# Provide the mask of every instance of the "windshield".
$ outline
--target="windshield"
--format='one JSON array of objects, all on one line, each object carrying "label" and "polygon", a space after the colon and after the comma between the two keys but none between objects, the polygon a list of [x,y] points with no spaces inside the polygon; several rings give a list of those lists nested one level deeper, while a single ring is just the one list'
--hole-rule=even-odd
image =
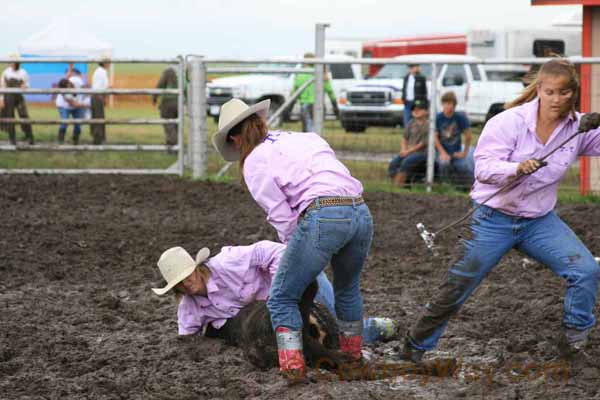
[{"label": "windshield", "polygon": [[[263,64],[259,64],[258,63],[257,68],[265,70],[273,69],[290,68],[295,68],[297,64],[281,63],[265,63]],[[291,74],[289,73],[277,73],[278,75],[282,75],[287,76]]]},{"label": "windshield", "polygon": [[[409,71],[408,65],[398,64],[387,64],[375,75],[371,79],[403,79]],[[421,65],[421,73],[428,78],[431,76],[431,65],[427,64],[425,65]]]},{"label": "windshield", "polygon": [[487,77],[489,81],[515,82],[522,82],[524,77],[527,72],[525,71],[501,71],[487,70]]}]

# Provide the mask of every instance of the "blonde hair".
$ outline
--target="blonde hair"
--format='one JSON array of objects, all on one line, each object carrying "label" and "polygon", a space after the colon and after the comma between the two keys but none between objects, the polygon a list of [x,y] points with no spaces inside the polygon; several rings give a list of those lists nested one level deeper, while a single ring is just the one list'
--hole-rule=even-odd
[{"label": "blonde hair", "polygon": [[239,165],[240,169],[240,179],[242,183],[244,183],[243,172],[244,162],[251,152],[260,144],[264,141],[268,133],[268,129],[265,121],[261,117],[256,114],[253,114],[239,123],[230,130],[229,136],[235,136],[240,135],[241,140]]},{"label": "blonde hair", "polygon": [[505,104],[504,108],[506,109],[518,106],[531,101],[537,97],[537,89],[541,84],[543,79],[543,75],[564,76],[568,79],[567,88],[571,89],[573,92],[570,102],[569,112],[575,117],[576,105],[579,93],[579,79],[575,67],[571,62],[564,58],[555,58],[542,65],[532,82],[526,87],[521,95],[514,100]]},{"label": "blonde hair", "polygon": [[[210,270],[206,265],[202,264],[201,264],[196,267],[195,271],[197,271],[201,276],[204,282],[207,282],[211,275],[211,271]],[[181,301],[185,293],[182,292],[175,287],[173,289],[173,293],[176,300],[176,302],[178,305]]]}]

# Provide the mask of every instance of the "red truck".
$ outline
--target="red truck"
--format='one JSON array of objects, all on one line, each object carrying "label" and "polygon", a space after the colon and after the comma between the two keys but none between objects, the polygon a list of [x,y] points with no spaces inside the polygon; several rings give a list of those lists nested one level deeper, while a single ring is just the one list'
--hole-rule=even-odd
[{"label": "red truck", "polygon": [[[428,54],[467,54],[468,39],[466,34],[449,34],[443,35],[416,36],[393,39],[376,40],[364,42],[362,48],[362,54],[364,58],[391,58],[403,55]],[[382,67],[381,65],[369,65],[368,75],[372,76],[378,72]]]}]

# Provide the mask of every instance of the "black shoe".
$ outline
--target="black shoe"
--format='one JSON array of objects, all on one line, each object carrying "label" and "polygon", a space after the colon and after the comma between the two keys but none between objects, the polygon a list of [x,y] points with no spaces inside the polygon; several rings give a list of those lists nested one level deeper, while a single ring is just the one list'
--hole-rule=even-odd
[{"label": "black shoe", "polygon": [[413,347],[409,340],[406,338],[404,344],[400,352],[396,354],[393,358],[398,361],[408,361],[417,364],[421,363],[424,353],[425,355],[425,350],[420,350]]}]

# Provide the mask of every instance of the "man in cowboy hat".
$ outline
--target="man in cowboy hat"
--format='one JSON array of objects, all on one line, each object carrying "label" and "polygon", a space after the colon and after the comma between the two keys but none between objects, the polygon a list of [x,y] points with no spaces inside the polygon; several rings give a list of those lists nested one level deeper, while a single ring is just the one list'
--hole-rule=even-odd
[{"label": "man in cowboy hat", "polygon": [[[29,87],[29,80],[27,72],[21,67],[19,62],[13,62],[5,69],[0,77],[0,87],[5,88],[18,88],[25,89]],[[24,96],[19,93],[4,94],[4,103],[1,115],[4,118],[14,118],[16,110],[20,119],[28,119],[29,117]],[[9,123],[3,126],[3,129],[8,131],[10,143],[16,145],[15,123]],[[30,145],[34,143],[32,128],[30,124],[21,124],[21,128]],[[16,59],[15,54],[10,57]]]}]

